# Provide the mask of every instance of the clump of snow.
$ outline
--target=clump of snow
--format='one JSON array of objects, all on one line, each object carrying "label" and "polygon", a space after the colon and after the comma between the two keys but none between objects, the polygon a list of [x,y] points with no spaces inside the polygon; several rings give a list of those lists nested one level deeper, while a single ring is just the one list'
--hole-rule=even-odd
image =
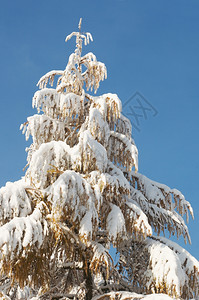
[{"label": "clump of snow", "polygon": [[178,256],[167,246],[158,242],[149,239],[147,242],[147,248],[150,254],[150,267],[147,271],[146,278],[151,271],[151,273],[148,285],[149,286],[154,284],[157,289],[162,287],[162,285],[166,284],[168,291],[175,293],[180,296],[184,285],[186,280],[186,275],[181,266],[181,262]]},{"label": "clump of snow", "polygon": [[89,111],[89,115],[86,120],[85,123],[85,125],[82,129],[81,127],[81,131],[86,129],[88,129],[94,138],[103,145],[107,145],[110,134],[110,130],[108,125],[103,116],[101,112],[92,104]]},{"label": "clump of snow", "polygon": [[10,221],[12,218],[17,217],[24,217],[31,213],[32,209],[31,206],[31,202],[26,192],[26,188],[28,188],[29,187],[23,178],[20,180],[13,183],[11,182],[7,182],[5,187],[2,187],[0,190],[0,224],[4,224],[6,222]]},{"label": "clump of snow", "polygon": [[52,203],[52,215],[55,220],[66,220],[67,224],[73,224],[78,221],[79,223],[79,235],[84,241],[92,237],[92,231],[94,224],[98,222],[97,212],[95,208],[94,195],[93,191],[91,187],[83,177],[79,174],[73,171],[68,170],[63,173],[52,185],[48,191],[49,193],[49,199]]},{"label": "clump of snow", "polygon": [[93,221],[93,215],[91,210],[89,210],[89,212],[88,210],[82,219],[80,223],[80,227],[79,234],[82,240],[83,239],[85,241],[90,240],[92,237]]},{"label": "clump of snow", "polygon": [[122,291],[116,292],[113,291],[102,295],[93,297],[92,300],[104,300],[102,299],[113,300],[117,299],[124,300],[133,300],[140,299],[155,300],[159,299],[160,300],[165,300],[174,299],[167,295],[160,293],[162,294],[155,294],[147,295],[143,295],[131,292]]},{"label": "clump of snow", "polygon": [[33,246],[37,245],[38,249],[42,245],[43,239],[46,232],[45,225],[44,227],[45,222],[42,218],[41,207],[42,203],[36,207],[31,215],[24,217],[14,217],[11,221],[0,227],[0,247],[2,255],[10,255],[11,260],[16,256],[14,255],[19,255],[23,249],[29,246]]},{"label": "clump of snow", "polygon": [[155,237],[155,239],[168,247],[177,255],[180,261],[182,268],[188,276],[192,276],[196,271],[199,276],[199,261],[194,257],[187,251],[176,243],[166,238],[162,237],[158,236],[160,237]]},{"label": "clump of snow", "polygon": [[107,218],[107,230],[109,235],[109,239],[113,241],[114,242],[119,238],[126,234],[125,221],[123,214],[119,207],[113,204],[111,206],[111,210]]},{"label": "clump of snow", "polygon": [[45,114],[51,118],[63,120],[67,117],[76,117],[76,115],[81,115],[83,112],[83,105],[84,97],[79,96],[73,93],[59,93],[54,89],[50,89],[47,88],[40,90],[35,93],[33,99],[33,108],[36,107],[39,113],[42,110]]},{"label": "clump of snow", "polygon": [[122,108],[122,103],[121,101],[116,94],[108,93],[109,94],[104,94],[100,96],[96,97],[92,97],[92,99],[94,102],[94,107],[96,107],[100,112],[103,116],[105,121],[106,120],[108,122],[111,128],[111,130],[113,130],[112,126],[115,126],[112,124],[116,124],[121,112]]},{"label": "clump of snow", "polygon": [[44,143],[40,146],[38,150],[33,153],[28,170],[25,176],[30,179],[30,181],[34,183],[35,187],[40,188],[45,188],[51,184],[54,181],[51,170],[55,170],[54,174],[56,175],[56,170],[61,172],[68,168],[69,169],[71,164],[70,161],[71,161],[70,156],[71,148],[65,143],[61,141],[53,141],[48,143]]},{"label": "clump of snow", "polygon": [[116,164],[117,164],[121,165],[127,169],[127,171],[131,171],[133,166],[135,166],[135,171],[139,170],[138,169],[138,151],[136,146],[124,135],[120,133],[111,130],[110,135],[109,144],[107,152],[108,154],[108,158]]},{"label": "clump of snow", "polygon": [[59,140],[64,141],[66,137],[66,131],[68,130],[65,123],[59,120],[56,120],[49,117],[45,115],[37,115],[37,114],[30,117],[27,119],[27,123],[23,124],[22,124],[20,128],[23,129],[22,133],[25,133],[26,140],[28,140],[31,134],[33,142],[33,143],[36,149],[43,143],[45,143],[55,140],[53,141],[57,141]]},{"label": "clump of snow", "polygon": [[81,154],[82,160],[83,171],[86,172],[96,170],[103,172],[106,170],[107,164],[107,156],[106,149],[97,141],[92,137],[91,133],[87,130],[85,131],[80,133],[79,150]]},{"label": "clump of snow", "polygon": [[128,217],[129,219],[132,223],[132,234],[136,235],[141,233],[144,237],[151,236],[152,234],[152,228],[150,225],[147,217],[143,212],[136,202],[130,199],[128,199],[126,203],[129,208],[128,213]]}]

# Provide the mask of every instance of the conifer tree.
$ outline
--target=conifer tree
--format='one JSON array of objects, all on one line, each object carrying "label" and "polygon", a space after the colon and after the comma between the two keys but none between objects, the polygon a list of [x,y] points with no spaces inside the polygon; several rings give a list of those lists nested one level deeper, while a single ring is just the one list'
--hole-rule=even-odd
[{"label": "conifer tree", "polygon": [[[83,42],[86,46],[92,39],[91,33],[81,33],[81,18],[78,32],[71,33],[66,40],[76,37],[76,49],[70,56],[65,70],[54,70],[44,75],[38,82],[39,89],[33,96],[33,106],[38,113],[28,118],[21,128],[27,140],[32,136],[32,144],[27,150],[27,169],[24,177],[13,183],[9,182],[0,189],[0,299],[84,299],[88,300],[129,299],[167,299],[174,298],[185,299],[196,298],[198,294],[199,262],[179,245],[160,235],[166,231],[178,237],[183,236],[185,241],[190,241],[188,230],[183,218],[185,214],[188,222],[189,212],[193,218],[193,212],[190,204],[179,191],[151,180],[138,173],[138,151],[132,137],[132,129],[130,121],[122,114],[122,104],[117,95],[109,93],[99,96],[88,95],[88,90],[96,92],[100,84],[107,76],[106,66],[97,60],[93,53],[82,54]],[[116,249],[118,258],[116,262],[111,255],[110,246]]]}]

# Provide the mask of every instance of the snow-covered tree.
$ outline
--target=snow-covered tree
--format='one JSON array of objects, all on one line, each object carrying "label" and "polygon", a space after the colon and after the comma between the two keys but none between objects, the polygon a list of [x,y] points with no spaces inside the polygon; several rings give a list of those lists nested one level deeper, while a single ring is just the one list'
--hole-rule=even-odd
[{"label": "snow-covered tree", "polygon": [[[122,113],[122,103],[116,94],[109,93],[99,96],[88,95],[87,90],[96,92],[100,82],[106,78],[107,74],[105,65],[97,60],[93,53],[82,54],[82,44],[88,44],[92,37],[90,33],[81,33],[81,19],[78,31],[67,36],[66,41],[76,36],[76,49],[70,56],[65,70],[53,70],[42,77],[38,82],[39,90],[34,94],[33,105],[38,113],[28,118],[21,128],[27,139],[32,136],[32,144],[27,150],[27,170],[23,178],[13,183],[9,182],[0,189],[0,299],[88,299],[98,300],[113,299],[162,299],[179,298],[185,299],[196,298],[198,294],[199,270],[199,262],[176,243],[159,235],[166,231],[178,237],[182,236],[190,242],[188,230],[183,218],[193,214],[191,206],[179,191],[153,181],[138,173],[138,151],[132,137],[131,123]],[[111,257],[110,246],[116,249],[117,259]]]}]

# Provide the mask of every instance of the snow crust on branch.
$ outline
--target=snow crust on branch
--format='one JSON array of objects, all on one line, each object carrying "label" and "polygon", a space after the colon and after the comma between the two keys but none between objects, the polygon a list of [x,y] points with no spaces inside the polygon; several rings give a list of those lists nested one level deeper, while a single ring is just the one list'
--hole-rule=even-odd
[{"label": "snow crust on branch", "polygon": [[[46,225],[44,220],[42,220],[42,215],[41,210],[42,202],[34,210],[32,214],[28,216],[24,217],[15,217],[9,222],[0,227],[0,243],[1,255],[5,256],[9,256],[11,260],[15,258],[15,256],[20,254],[20,253],[24,248],[34,246],[40,247],[43,241],[43,237],[46,233]],[[44,223],[44,225],[41,224]]]},{"label": "snow crust on branch", "polygon": [[[139,204],[141,208],[147,216],[149,220],[149,222],[154,228],[157,233],[164,232],[166,227],[171,234],[177,234],[177,238],[181,235],[190,242],[190,238],[189,234],[188,229],[183,219],[180,215],[186,215],[188,221],[188,211],[193,218],[193,212],[192,208],[190,204],[178,190],[169,188],[169,187],[163,184],[158,183],[149,179],[143,175],[139,174],[140,173],[131,172],[130,178],[131,186],[131,197]],[[179,214],[175,211],[176,207]]]},{"label": "snow crust on branch", "polygon": [[76,223],[76,229],[79,231],[80,237],[88,239],[88,237],[92,238],[92,230],[93,226],[97,221],[97,214],[96,210],[95,205],[98,206],[97,203],[93,202],[93,191],[91,187],[83,177],[79,174],[73,171],[65,171],[54,183],[50,188],[49,193],[49,199],[52,203],[52,215],[54,219],[64,221],[62,220],[66,220],[71,225]]},{"label": "snow crust on branch", "polygon": [[127,247],[121,251],[120,262],[128,274],[129,281],[130,279],[133,285],[138,287],[142,293],[146,293],[150,292],[157,293],[166,293],[172,297],[181,297],[184,299],[193,298],[197,295],[198,291],[199,262],[185,250],[174,242],[162,237],[151,236],[144,241],[140,241],[135,243],[128,243],[128,249]]},{"label": "snow crust on branch", "polygon": [[128,210],[127,208],[127,215],[129,219],[129,223],[131,224],[132,223],[133,225],[131,229],[129,228],[130,233],[132,230],[132,235],[134,235],[136,237],[140,235],[144,237],[145,238],[152,235],[152,229],[151,225],[150,225],[147,217],[137,204],[137,203],[132,200],[131,200],[126,203],[129,208]]},{"label": "snow crust on branch", "polygon": [[54,141],[42,144],[37,151],[34,152],[31,159],[28,170],[27,169],[26,178],[28,179],[33,183],[35,187],[40,188],[45,188],[55,181],[56,177],[56,172],[51,172],[51,170],[59,170],[60,173],[66,168],[70,169],[70,152],[71,148],[65,143],[61,141]]},{"label": "snow crust on branch", "polygon": [[[163,201],[164,202],[165,208],[168,209],[173,210],[171,209],[177,208],[177,209],[182,216],[186,213],[187,223],[188,221],[188,213],[190,212],[191,216],[194,217],[193,212],[193,210],[189,202],[185,200],[184,196],[181,192],[176,189],[172,189],[165,185],[166,184],[161,184],[152,180],[150,180],[143,175],[135,174],[134,175],[140,187],[144,192],[147,198],[154,202],[155,203],[156,201],[160,201],[160,205]],[[172,203],[172,194],[174,198],[174,203]]]},{"label": "snow crust on branch", "polygon": [[85,131],[80,133],[79,150],[81,154],[82,160],[81,162],[82,166],[84,172],[89,173],[90,171],[97,170],[103,172],[106,170],[107,164],[107,156],[106,149],[98,142],[92,137],[91,133],[87,130]]},{"label": "snow crust on branch", "polygon": [[[107,146],[110,134],[110,131],[109,127],[102,114],[97,108],[96,109],[92,103],[89,112],[89,116],[86,118],[85,123],[85,129],[86,127],[88,131],[89,130],[93,137],[104,146]],[[81,131],[85,130],[84,129],[82,126]]]},{"label": "snow crust on branch", "polygon": [[59,119],[63,120],[67,117],[71,118],[76,116],[76,115],[80,116],[83,112],[83,103],[84,99],[83,95],[82,97],[71,92],[72,93],[62,94],[64,93],[59,93],[54,89],[46,88],[36,92],[34,95],[32,103],[33,108],[36,107],[38,111],[38,113],[42,110],[45,114],[51,118]]},{"label": "snow crust on branch", "polygon": [[35,149],[38,149],[41,144],[53,141],[64,141],[65,139],[66,134],[67,130],[69,130],[64,122],[57,120],[55,120],[45,115],[38,115],[36,114],[31,117],[27,118],[27,123],[21,125],[21,129],[23,129],[22,133],[25,133],[26,140],[28,140],[31,134]]},{"label": "snow crust on branch", "polygon": [[181,263],[176,253],[172,251],[169,247],[163,244],[156,242],[150,239],[147,244],[147,251],[149,251],[150,257],[150,265],[149,270],[145,271],[147,272],[146,277],[151,277],[147,284],[148,289],[152,284],[157,289],[161,291],[162,287],[165,283],[167,290],[174,294],[178,295],[178,296],[182,294],[183,287],[185,283],[185,274],[181,267]]},{"label": "snow crust on branch", "polygon": [[122,109],[122,105],[121,101],[116,94],[108,93],[107,94],[103,94],[102,96],[93,97],[91,98],[94,103],[94,105],[93,106],[97,108],[101,113],[106,121],[107,121],[109,125],[111,130],[113,130],[117,121],[120,116],[120,114]]},{"label": "snow crust on branch", "polygon": [[110,134],[109,144],[108,155],[111,161],[113,161],[117,164],[122,164],[129,171],[131,171],[133,166],[135,166],[135,171],[139,170],[138,169],[138,152],[137,147],[133,144],[129,140],[126,136],[120,133],[114,132],[116,131],[111,131]]},{"label": "snow crust on branch", "polygon": [[[149,280],[149,286],[155,280],[154,285],[155,283],[156,288],[161,287],[164,282],[170,294],[179,296],[182,295],[186,298],[189,297],[194,297],[195,293],[194,289],[194,285],[196,285],[199,277],[199,262],[184,249],[177,244],[165,238],[161,237],[152,237],[153,239],[147,240],[147,248],[150,254],[150,266],[152,274],[151,279],[151,283]],[[148,270],[146,274],[149,274]]]},{"label": "snow crust on branch", "polygon": [[[198,292],[199,268],[199,264],[198,260],[193,257],[190,253],[176,243],[163,237],[153,237],[155,244],[155,241],[157,241],[163,245],[164,245],[170,248],[176,255],[181,265],[181,270],[183,271],[185,279],[185,287],[183,291],[184,295],[182,296],[187,297],[194,297]],[[180,283],[182,287],[182,282],[180,282]]]},{"label": "snow crust on branch", "polygon": [[64,71],[60,70],[53,70],[47,73],[43,76],[40,79],[37,84],[37,86],[40,86],[38,87],[42,89],[46,88],[46,87],[48,83],[48,81],[50,81],[50,85],[53,86],[54,78],[57,75],[61,75],[61,77],[64,73]]},{"label": "snow crust on branch", "polygon": [[112,204],[111,207],[111,211],[108,216],[107,221],[107,228],[109,235],[110,240],[116,241],[118,236],[123,236],[121,235],[126,234],[125,221],[124,217],[119,207],[115,205]]},{"label": "snow crust on branch", "polygon": [[26,192],[26,188],[28,188],[29,187],[23,178],[20,180],[13,183],[11,182],[7,182],[5,187],[2,187],[0,190],[0,225],[2,225],[6,223],[15,217],[25,217],[29,214],[30,214],[32,210],[31,206],[31,202]]}]

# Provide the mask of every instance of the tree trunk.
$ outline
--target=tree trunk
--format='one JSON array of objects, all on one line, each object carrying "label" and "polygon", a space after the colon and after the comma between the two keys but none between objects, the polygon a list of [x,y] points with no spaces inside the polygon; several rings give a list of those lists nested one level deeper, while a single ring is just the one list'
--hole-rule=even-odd
[{"label": "tree trunk", "polygon": [[92,296],[93,282],[92,274],[90,268],[90,263],[87,262],[86,267],[84,272],[86,280],[86,300],[91,300],[93,295]]}]

